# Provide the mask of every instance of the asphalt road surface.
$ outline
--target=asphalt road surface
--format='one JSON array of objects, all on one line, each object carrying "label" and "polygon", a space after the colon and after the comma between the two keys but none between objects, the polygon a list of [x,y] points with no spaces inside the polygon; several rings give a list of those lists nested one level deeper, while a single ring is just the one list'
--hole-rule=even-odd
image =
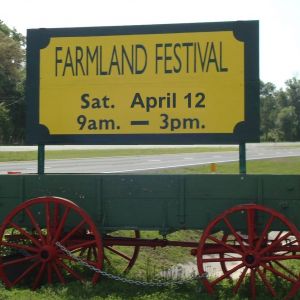
[{"label": "asphalt road surface", "polygon": [[[151,155],[132,156],[97,158],[66,159],[56,160],[47,160],[45,166],[45,173],[117,173],[140,172],[161,169],[208,164],[213,162],[218,163],[236,161],[238,160],[238,151],[227,151],[225,152],[196,153]],[[262,146],[253,146],[247,147],[247,160],[282,157],[300,156],[300,146],[292,147],[286,146],[282,147]],[[0,162],[0,173],[5,174],[8,172],[37,173],[37,161],[29,161],[27,162]]]}]

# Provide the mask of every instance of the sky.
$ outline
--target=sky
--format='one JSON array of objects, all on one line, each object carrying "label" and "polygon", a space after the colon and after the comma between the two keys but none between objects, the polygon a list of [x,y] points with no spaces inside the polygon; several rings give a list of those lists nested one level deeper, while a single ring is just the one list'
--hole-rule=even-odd
[{"label": "sky", "polygon": [[111,1],[93,0],[78,1],[56,0],[47,1],[37,0],[3,0],[1,4],[0,19],[7,25],[26,35],[26,29],[31,28],[80,27],[95,26],[134,25],[207,22],[248,20],[259,20],[260,24],[260,79],[266,82],[273,82],[277,88],[284,88],[285,81],[294,77],[300,79],[300,0],[153,0],[149,1],[141,0],[115,0]]}]

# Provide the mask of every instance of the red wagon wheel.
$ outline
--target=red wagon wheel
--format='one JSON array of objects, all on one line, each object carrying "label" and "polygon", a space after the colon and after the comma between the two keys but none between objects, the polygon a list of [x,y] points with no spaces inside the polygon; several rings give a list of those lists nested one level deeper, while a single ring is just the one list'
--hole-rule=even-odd
[{"label": "red wagon wheel", "polygon": [[[127,246],[109,245],[105,245],[105,236],[104,238],[104,258],[107,264],[121,273],[125,274],[129,272],[134,265],[137,259],[140,250],[140,246]],[[127,238],[140,239],[140,230],[133,230],[131,231],[126,231],[126,233],[123,231],[118,231],[110,233],[106,237],[111,239],[112,238],[118,239],[124,237],[122,238]],[[112,260],[115,260],[113,265]]]},{"label": "red wagon wheel", "polygon": [[30,284],[33,290],[45,283],[59,282],[63,284],[70,280],[77,280],[82,281],[89,280],[94,283],[98,280],[99,274],[92,271],[81,266],[57,247],[56,242],[59,242],[75,255],[79,255],[85,249],[92,247],[96,250],[93,257],[81,256],[82,260],[99,269],[102,269],[103,259],[103,248],[100,236],[93,222],[86,212],[72,202],[63,198],[51,197],[41,197],[24,202],[17,207],[5,218],[0,230],[0,255],[2,258],[0,269],[2,272],[1,278],[7,287],[12,287],[19,284]]},{"label": "red wagon wheel", "polygon": [[[210,223],[203,233],[199,245],[197,253],[197,261],[199,274],[209,273],[207,278],[202,280],[208,292],[213,293],[216,287],[228,280],[234,279],[233,286],[233,293],[235,294],[240,290],[242,285],[249,285],[248,292],[254,300],[262,288],[273,296],[278,296],[278,289],[275,289],[274,283],[274,279],[281,279],[283,284],[291,289],[296,285],[299,277],[293,268],[293,264],[300,258],[300,235],[297,229],[286,217],[272,209],[254,204],[248,205],[240,205],[227,210]],[[221,228],[230,234],[225,238],[217,233]],[[280,228],[280,232],[275,233],[271,239],[270,234],[273,228]],[[214,274],[210,271],[214,269]]]}]

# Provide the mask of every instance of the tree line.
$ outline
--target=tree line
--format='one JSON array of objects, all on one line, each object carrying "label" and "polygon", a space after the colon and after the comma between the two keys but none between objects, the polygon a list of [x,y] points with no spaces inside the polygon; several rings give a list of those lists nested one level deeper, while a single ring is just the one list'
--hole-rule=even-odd
[{"label": "tree line", "polygon": [[261,82],[260,87],[260,123],[261,141],[300,141],[300,80],[293,78],[286,81],[284,89],[276,89],[275,85],[269,82],[265,83]]},{"label": "tree line", "polygon": [[[14,29],[9,28],[4,22],[0,20],[0,145],[9,144],[24,144],[25,134],[25,115],[26,107],[25,98],[26,60],[25,53],[26,41],[25,37]],[[274,142],[285,141],[300,141],[300,80],[296,78],[292,78],[286,81],[284,88],[278,89],[273,83],[260,81],[260,123],[261,141],[270,141]]]}]

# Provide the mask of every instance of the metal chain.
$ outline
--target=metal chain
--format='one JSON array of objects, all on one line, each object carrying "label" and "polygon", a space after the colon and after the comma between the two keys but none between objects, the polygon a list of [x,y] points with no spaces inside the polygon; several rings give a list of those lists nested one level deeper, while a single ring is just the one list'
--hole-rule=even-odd
[{"label": "metal chain", "polygon": [[60,242],[56,242],[56,244],[60,250],[61,250],[73,259],[83,266],[87,267],[88,268],[94,272],[98,273],[110,279],[111,279],[125,283],[143,286],[162,287],[176,285],[180,285],[185,284],[194,280],[202,278],[207,278],[208,274],[206,272],[201,275],[197,275],[192,277],[185,280],[175,281],[155,281],[145,282],[147,281],[134,280],[122,277],[108,273],[93,266],[84,261],[77,256],[76,256],[70,251],[63,246]]}]

